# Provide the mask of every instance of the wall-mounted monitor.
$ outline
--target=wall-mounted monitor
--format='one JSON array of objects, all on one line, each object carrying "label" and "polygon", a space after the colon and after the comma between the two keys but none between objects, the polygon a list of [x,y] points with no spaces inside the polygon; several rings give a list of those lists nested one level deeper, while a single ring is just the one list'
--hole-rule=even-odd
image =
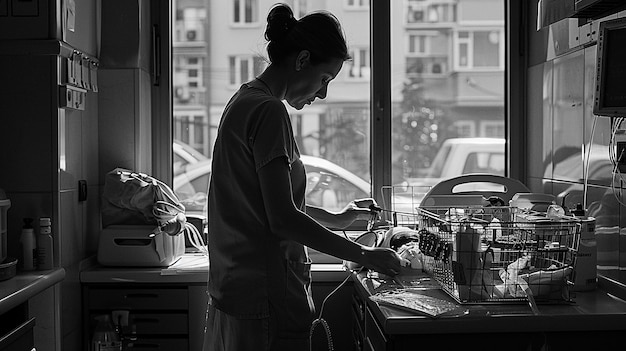
[{"label": "wall-mounted monitor", "polygon": [[599,116],[618,117],[622,117],[626,116],[626,17],[605,21],[600,23],[597,43],[597,67],[596,84],[593,113]]}]

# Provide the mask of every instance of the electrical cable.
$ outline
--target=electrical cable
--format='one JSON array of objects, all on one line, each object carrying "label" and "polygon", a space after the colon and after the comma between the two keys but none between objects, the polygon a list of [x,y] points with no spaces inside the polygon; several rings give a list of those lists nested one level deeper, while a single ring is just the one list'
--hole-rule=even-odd
[{"label": "electrical cable", "polygon": [[587,194],[589,178],[589,170],[590,164],[591,150],[593,142],[598,116],[594,114],[594,118],[592,126],[589,140],[588,145],[586,152],[586,156],[584,160],[583,183],[583,208],[586,212],[587,206]]},{"label": "electrical cable", "polygon": [[[351,275],[349,274],[337,287],[326,296],[322,303],[320,310],[319,316],[313,321],[310,329],[309,340],[309,346],[311,351],[312,351],[313,335],[314,331],[317,326],[321,324],[324,329],[326,336],[328,344],[328,351],[333,351],[334,350],[330,328],[326,320],[322,316],[325,304],[330,297],[335,293],[350,279]],[[362,266],[358,271],[350,271],[357,274],[360,273],[363,268]]]},{"label": "electrical cable", "polygon": [[612,164],[613,165],[611,183],[611,187],[613,195],[618,203],[623,206],[626,206],[626,204],[622,201],[618,195],[618,189],[616,189],[616,185],[617,178],[619,178],[620,184],[619,190],[621,194],[622,186],[622,174],[619,168],[619,163],[622,157],[626,157],[623,149],[618,156],[615,143],[615,137],[617,132],[620,128],[624,120],[624,117],[619,117],[612,128],[611,137],[609,141],[609,157]]},{"label": "electrical cable", "polygon": [[[320,312],[317,318],[311,324],[309,336],[309,346],[311,351],[313,346],[313,336],[316,326],[321,325],[324,329],[329,351],[333,351],[334,349],[331,331],[327,321],[322,317],[325,304],[330,297],[334,294],[350,279],[351,275],[349,273],[344,280],[333,290],[325,297],[320,308]],[[372,214],[368,221],[367,227],[367,231],[371,231],[376,221],[379,217],[377,213],[383,210],[383,209],[373,204],[368,207],[372,212]],[[362,265],[357,271],[350,270],[351,273],[359,274],[364,268]],[[345,230],[341,232],[346,239],[352,241],[348,236]],[[344,268],[349,269],[344,264]]]},{"label": "electrical cable", "polygon": [[[159,189],[159,199],[153,204],[152,213],[157,222],[158,226],[151,236],[160,235],[165,233],[171,236],[182,234],[186,235],[190,243],[203,255],[208,256],[208,250],[198,229],[192,224],[186,221],[185,208],[170,187],[156,178],[151,178],[153,185]],[[132,175],[137,178],[140,175]],[[140,179],[143,181],[149,181],[146,179]]]}]

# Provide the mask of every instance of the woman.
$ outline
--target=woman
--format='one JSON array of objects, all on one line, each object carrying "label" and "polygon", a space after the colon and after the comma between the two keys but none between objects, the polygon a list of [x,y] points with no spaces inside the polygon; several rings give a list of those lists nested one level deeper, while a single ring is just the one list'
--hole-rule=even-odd
[{"label": "woman", "polygon": [[210,299],[204,347],[205,351],[234,350],[308,350],[310,329],[314,311],[310,290],[309,264],[306,247],[311,247],[325,253],[354,262],[388,275],[396,275],[400,270],[400,261],[396,253],[389,249],[363,247],[328,230],[325,226],[346,227],[357,219],[368,218],[372,212],[367,208],[373,201],[353,202],[342,211],[334,213],[305,205],[306,175],[293,134],[288,113],[282,99],[299,111],[305,105],[326,97],[328,84],[339,72],[345,60],[349,58],[341,27],[333,15],[324,12],[312,13],[297,21],[288,5],[280,4],[270,10],[265,34],[270,65],[258,78],[241,86],[226,106],[220,124],[213,155],[212,175],[208,194],[209,250],[210,265],[209,282]]}]

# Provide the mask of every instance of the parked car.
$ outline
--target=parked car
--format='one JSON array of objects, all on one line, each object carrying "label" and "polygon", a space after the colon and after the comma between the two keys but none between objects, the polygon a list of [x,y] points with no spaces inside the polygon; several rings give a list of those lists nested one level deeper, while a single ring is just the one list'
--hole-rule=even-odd
[{"label": "parked car", "polygon": [[173,168],[174,174],[178,174],[186,165],[208,160],[209,158],[200,152],[189,145],[183,142],[178,140],[174,140],[173,145]]},{"label": "parked car", "polygon": [[[470,173],[486,173],[500,175],[504,175],[505,165],[505,139],[501,138],[451,138],[444,141],[441,147],[433,160],[431,167],[426,172],[424,177],[407,179],[402,183],[394,187],[394,193],[404,199],[407,203],[401,204],[405,211],[420,205],[421,199],[428,189],[443,180]],[[480,190],[496,190],[492,184],[468,184],[462,188],[463,191]]]},{"label": "parked car", "polygon": [[[306,200],[308,204],[325,208],[332,211],[342,209],[349,201],[360,198],[370,197],[370,184],[353,173],[332,162],[318,157],[302,155],[301,157],[307,172],[307,187]],[[173,189],[185,207],[188,213],[206,215],[205,211],[206,201],[211,170],[211,159],[188,164],[181,168],[180,172],[174,176]]]}]

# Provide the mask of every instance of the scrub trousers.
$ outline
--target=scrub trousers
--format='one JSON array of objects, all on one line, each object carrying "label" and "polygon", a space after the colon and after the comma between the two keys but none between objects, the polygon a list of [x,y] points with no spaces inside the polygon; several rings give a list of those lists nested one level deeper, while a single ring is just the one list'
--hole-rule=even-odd
[{"label": "scrub trousers", "polygon": [[309,334],[315,312],[310,287],[310,262],[303,263],[287,261],[288,273],[287,282],[287,291],[284,302],[274,306],[270,301],[268,318],[246,319],[227,314],[213,306],[210,302],[207,311],[203,351],[310,351],[310,345]]},{"label": "scrub trousers", "polygon": [[258,319],[242,319],[227,314],[209,305],[207,312],[207,325],[204,337],[203,351],[310,351],[308,331],[300,333],[292,333],[286,334],[278,331],[279,322],[275,313],[271,313],[270,317]]}]

